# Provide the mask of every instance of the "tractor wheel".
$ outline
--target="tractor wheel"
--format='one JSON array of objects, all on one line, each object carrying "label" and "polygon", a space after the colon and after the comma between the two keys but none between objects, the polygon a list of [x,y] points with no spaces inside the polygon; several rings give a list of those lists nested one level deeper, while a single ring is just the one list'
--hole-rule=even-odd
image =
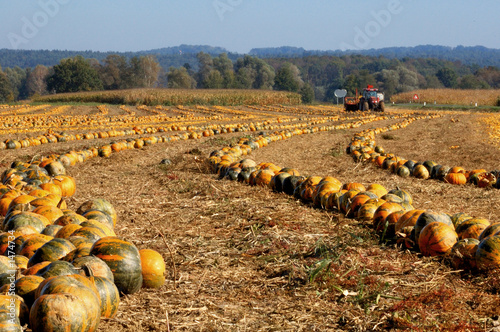
[{"label": "tractor wheel", "polygon": [[366,101],[365,100],[362,107],[363,109],[361,110],[365,111],[369,111],[370,110],[369,105],[370,104]]},{"label": "tractor wheel", "polygon": [[379,108],[378,106],[380,112],[385,112],[385,104],[382,100],[379,104]]}]

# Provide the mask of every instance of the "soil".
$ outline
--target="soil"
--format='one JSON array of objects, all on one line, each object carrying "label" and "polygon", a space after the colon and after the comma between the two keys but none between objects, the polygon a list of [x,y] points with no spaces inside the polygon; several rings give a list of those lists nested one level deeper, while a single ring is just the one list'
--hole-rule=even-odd
[{"label": "soil", "polygon": [[[78,192],[66,202],[75,211],[81,203],[93,197],[105,198],[113,204],[119,216],[115,232],[138,247],[155,249],[163,255],[168,269],[166,284],[159,289],[141,289],[138,293],[122,296],[118,316],[101,320],[99,331],[400,331],[496,331],[500,310],[498,273],[480,273],[453,269],[444,258],[424,257],[417,252],[400,248],[394,243],[382,243],[370,224],[347,218],[333,210],[323,210],[284,194],[275,193],[264,187],[255,187],[219,178],[210,172],[206,159],[212,151],[236,142],[239,137],[257,134],[246,132],[152,145],[111,154],[109,158],[94,158],[67,169],[68,174],[76,179]],[[438,181],[399,177],[370,163],[357,163],[344,152],[352,137],[361,130],[389,125],[401,121],[388,119],[365,124],[358,128],[331,131],[297,136],[254,150],[248,158],[298,170],[301,175],[334,176],[342,182],[379,183],[388,189],[401,188],[412,194],[414,207],[451,213],[462,212],[496,222],[500,221],[500,190],[469,185],[457,186]],[[377,135],[376,140],[387,152],[418,161],[433,160],[440,164],[475,169],[495,170],[500,162],[498,147],[490,143],[487,130],[480,118],[488,115],[471,112],[443,112],[441,118],[416,121],[405,128]],[[93,145],[101,145],[114,139],[102,139],[42,145],[18,150],[1,150],[0,161],[5,168],[15,159],[28,160],[34,156],[65,152]],[[118,108],[110,106],[109,117],[125,113]],[[292,116],[311,109],[298,106]],[[405,111],[389,109],[385,115],[398,114]],[[325,107],[323,113],[331,117],[332,107]],[[277,113],[267,109],[268,116],[275,118]],[[162,159],[170,159],[171,165],[161,164]],[[235,109],[251,112],[255,111],[240,107]],[[284,117],[290,109],[277,114]],[[91,113],[83,105],[80,111]]]}]

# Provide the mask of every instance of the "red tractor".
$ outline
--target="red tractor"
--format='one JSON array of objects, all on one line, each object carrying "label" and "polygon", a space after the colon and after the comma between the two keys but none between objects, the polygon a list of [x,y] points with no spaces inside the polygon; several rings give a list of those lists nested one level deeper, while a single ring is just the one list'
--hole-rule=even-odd
[{"label": "red tractor", "polygon": [[344,100],[344,106],[346,111],[358,111],[356,110],[365,111],[374,111],[385,112],[384,94],[382,93],[371,85],[368,85],[366,89],[365,87],[361,96],[359,97],[356,89],[356,97],[346,97]]}]

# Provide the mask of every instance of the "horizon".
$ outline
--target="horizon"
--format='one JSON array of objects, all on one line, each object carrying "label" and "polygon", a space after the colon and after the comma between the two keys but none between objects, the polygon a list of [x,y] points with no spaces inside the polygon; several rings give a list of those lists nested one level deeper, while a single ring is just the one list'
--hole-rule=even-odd
[{"label": "horizon", "polygon": [[490,37],[496,26],[496,9],[500,9],[500,3],[492,0],[485,0],[482,4],[491,9],[486,12],[477,11],[477,5],[464,1],[441,0],[438,4],[430,0],[412,1],[390,0],[374,4],[365,0],[340,4],[319,0],[314,0],[306,3],[298,0],[276,0],[272,2],[233,0],[217,0],[199,3],[190,7],[171,1],[150,0],[139,7],[132,1],[124,0],[118,4],[109,0],[78,2],[71,0],[40,0],[29,3],[1,1],[4,9],[0,14],[0,49],[93,51],[98,52],[132,52],[147,51],[183,45],[205,45],[223,48],[232,53],[247,54],[254,48],[278,48],[284,46],[302,48],[309,51],[364,50],[398,47],[412,47],[429,45],[455,48],[459,46],[470,47],[480,46],[492,49],[500,49],[500,40]]},{"label": "horizon", "polygon": [[92,50],[55,49],[18,49],[0,48],[0,50],[19,51],[34,51],[65,52],[83,52],[106,53],[130,53],[151,52],[156,50],[160,50],[173,48],[192,47],[209,47],[221,49],[230,54],[234,54],[243,55],[250,54],[251,51],[255,49],[277,49],[285,47],[290,48],[302,49],[306,52],[358,52],[373,51],[396,48],[409,48],[409,49],[421,47],[438,47],[449,48],[453,50],[460,47],[467,48],[474,48],[479,47],[486,48],[490,50],[500,50],[500,48],[492,48],[481,45],[473,45],[469,46],[463,45],[450,46],[446,45],[428,44],[424,44],[412,46],[391,46],[380,48],[374,48],[358,50],[356,49],[352,50],[328,49],[308,49],[298,46],[291,46],[287,45],[264,47],[255,47],[244,53],[235,52],[224,47],[215,45],[203,45],[182,44],[178,45],[174,45],[151,49],[145,49],[134,51],[116,51],[112,50],[108,51]]}]

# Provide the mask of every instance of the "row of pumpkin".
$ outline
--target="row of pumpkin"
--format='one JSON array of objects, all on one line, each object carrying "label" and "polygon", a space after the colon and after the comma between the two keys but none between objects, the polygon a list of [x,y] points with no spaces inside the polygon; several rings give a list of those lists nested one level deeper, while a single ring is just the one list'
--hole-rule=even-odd
[{"label": "row of pumpkin", "polygon": [[271,163],[259,163],[244,157],[253,150],[282,139],[279,135],[260,136],[254,140],[244,138],[235,146],[213,151],[207,160],[212,169],[219,177],[254,185],[267,187],[277,192],[282,192],[324,209],[335,210],[347,216],[372,224],[375,231],[379,233],[382,239],[396,241],[404,247],[419,250],[424,256],[445,256],[455,268],[469,270],[492,270],[500,267],[500,223],[491,223],[487,219],[470,216],[464,213],[450,214],[428,210],[414,209],[412,199],[408,192],[398,189],[389,190],[378,184],[372,184],[366,187],[359,183],[342,183],[334,177],[300,176],[297,170],[289,168],[283,168]]},{"label": "row of pumpkin", "polygon": [[[130,129],[118,130],[113,129],[90,132],[80,134],[64,133],[66,132],[54,133],[51,129],[48,133],[34,137],[28,137],[20,140],[12,139],[8,139],[4,141],[0,141],[0,150],[7,149],[17,149],[51,143],[84,140],[112,138],[116,137],[137,135],[161,133],[172,131],[183,131],[185,135],[190,135],[194,138],[203,136],[206,137],[222,133],[233,132],[251,132],[263,130],[287,130],[287,129],[304,127],[338,121],[340,119],[337,115],[324,118],[312,118],[300,121],[296,118],[287,119],[290,124],[275,124],[281,123],[281,119],[271,119],[263,121],[258,121],[246,123],[210,124],[195,126],[197,125],[177,123],[169,126],[148,127],[134,127]],[[343,119],[345,121],[370,118],[375,118],[371,115],[363,115],[360,117],[351,117]]]},{"label": "row of pumpkin", "polygon": [[0,239],[0,316],[0,331],[22,331],[25,324],[34,331],[96,331],[101,317],[113,317],[117,314],[121,294],[133,294],[143,287],[161,288],[165,281],[165,263],[160,253],[150,249],[138,249],[133,243],[117,236],[114,230],[118,217],[113,206],[104,199],[92,199],[85,202],[75,211],[68,209],[64,198],[72,196],[76,191],[75,179],[65,174],[61,160],[45,159],[31,164],[16,162],[2,174],[0,189],[0,213],[3,217]]},{"label": "row of pumpkin", "polygon": [[346,150],[350,154],[356,162],[360,162],[364,161],[371,162],[378,167],[389,171],[402,177],[407,177],[412,176],[419,179],[434,179],[457,185],[463,185],[469,183],[477,186],[481,188],[487,188],[489,187],[500,188],[500,170],[487,171],[486,169],[481,169],[467,170],[459,166],[455,166],[451,167],[439,164],[431,160],[422,161],[410,160],[397,156],[395,154],[386,152],[382,146],[376,144],[375,135],[385,132],[405,127],[412,122],[408,120],[403,122],[396,128],[390,126],[383,128],[365,130],[355,135],[352,139]]}]

